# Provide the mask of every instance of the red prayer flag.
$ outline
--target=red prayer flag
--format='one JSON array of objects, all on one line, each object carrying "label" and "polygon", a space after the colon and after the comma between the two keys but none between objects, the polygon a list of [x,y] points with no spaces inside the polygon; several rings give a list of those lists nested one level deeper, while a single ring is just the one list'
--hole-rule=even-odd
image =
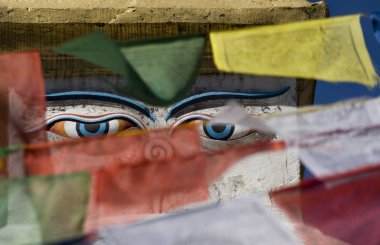
[{"label": "red prayer flag", "polygon": [[364,244],[369,245],[374,244],[380,244],[380,237],[379,233],[380,221],[380,165],[375,167],[357,170],[353,172],[335,176],[327,177],[321,180],[313,179],[292,187],[286,188],[272,193],[272,198],[281,208],[285,210],[289,217],[295,224],[297,231],[306,244]]},{"label": "red prayer flag", "polygon": [[149,214],[164,212],[184,205],[208,199],[208,186],[236,161],[250,154],[268,150],[284,150],[284,142],[262,142],[250,145],[229,148],[216,152],[205,152],[202,148],[197,128],[193,127],[182,127],[171,130],[167,129],[152,131],[126,137],[115,136],[84,139],[76,141],[51,143],[29,146],[25,154],[25,162],[28,173],[34,175],[43,175],[69,173],[85,171],[92,173],[92,191],[89,210],[86,221],[86,230],[89,231],[104,225],[123,223],[143,217]]},{"label": "red prayer flag", "polygon": [[[46,108],[45,101],[45,89],[40,60],[40,56],[38,52],[24,52],[22,53],[9,53],[0,55],[0,110],[1,114],[0,127],[0,148],[6,148],[9,146],[28,143],[32,143],[46,140],[46,132],[44,127],[45,113]],[[20,154],[14,154],[6,160],[0,158],[0,164],[5,165],[0,167],[0,175],[20,176],[23,175],[22,163]]]}]

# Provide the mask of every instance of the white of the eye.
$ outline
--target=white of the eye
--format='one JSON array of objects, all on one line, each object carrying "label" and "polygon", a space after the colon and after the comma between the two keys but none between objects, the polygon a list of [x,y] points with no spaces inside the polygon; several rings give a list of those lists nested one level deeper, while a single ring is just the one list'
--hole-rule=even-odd
[{"label": "white of the eye", "polygon": [[111,135],[116,134],[118,132],[120,125],[118,120],[116,119],[112,120],[111,120],[107,123],[109,123],[109,127],[108,134]]},{"label": "white of the eye", "polygon": [[230,140],[235,139],[236,139],[240,138],[244,136],[248,133],[250,129],[246,127],[238,126],[240,125],[235,125],[234,131],[230,138],[229,138]]},{"label": "white of the eye", "polygon": [[80,138],[80,137],[77,132],[76,128],[76,124],[78,123],[71,121],[66,121],[64,124],[64,128],[65,132],[69,138]]}]

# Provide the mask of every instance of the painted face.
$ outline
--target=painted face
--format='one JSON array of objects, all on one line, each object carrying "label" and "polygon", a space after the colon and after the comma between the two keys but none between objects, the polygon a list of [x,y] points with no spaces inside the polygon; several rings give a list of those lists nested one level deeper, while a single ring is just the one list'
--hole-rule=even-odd
[{"label": "painted face", "polygon": [[[104,82],[95,78],[64,80],[47,80],[48,103],[47,116],[48,135],[50,140],[75,139],[105,134],[112,135],[135,129],[148,129],[164,127],[170,127],[174,128],[184,123],[195,121],[203,122],[218,114],[221,108],[230,100],[238,100],[249,113],[256,115],[271,113],[293,109],[297,105],[296,83],[295,79],[287,79],[233,75],[203,75],[198,78],[195,85],[187,98],[169,107],[158,107],[150,106],[119,94]],[[298,180],[300,175],[298,159],[286,153],[270,153],[256,155],[243,160],[222,177],[217,183],[210,187],[211,199],[228,199],[246,193],[261,192],[265,193],[270,189]],[[274,138],[276,135],[268,135],[234,125],[208,125],[199,127],[203,145],[207,149],[216,149],[232,144],[239,144],[251,142],[266,138]],[[122,82],[115,78],[113,82]]]}]

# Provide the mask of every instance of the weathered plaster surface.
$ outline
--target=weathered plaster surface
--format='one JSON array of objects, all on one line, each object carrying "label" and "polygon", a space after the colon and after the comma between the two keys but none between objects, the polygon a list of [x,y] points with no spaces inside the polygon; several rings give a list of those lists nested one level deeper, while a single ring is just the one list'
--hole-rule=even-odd
[{"label": "weathered plaster surface", "polygon": [[216,0],[212,1],[196,0],[185,1],[177,0],[85,0],[83,1],[69,0],[1,0],[0,5],[5,6],[21,8],[23,7],[36,8],[52,8],[59,9],[82,8],[92,9],[93,8],[123,8],[127,6],[147,6],[154,7],[177,8],[185,7],[192,8],[246,8],[269,7],[269,6],[276,7],[303,7],[311,5],[307,1],[303,0],[241,0],[237,1],[233,0]]},{"label": "weathered plaster surface", "polygon": [[174,22],[197,23],[214,23],[265,24],[285,22],[315,18],[321,18],[327,15],[327,9],[324,3],[319,3],[313,4],[303,0],[243,0],[239,1],[231,0],[217,0],[213,1],[195,0],[182,1],[174,0],[89,0],[82,1],[70,0],[0,0],[0,22],[31,23],[65,23],[69,22],[98,23],[157,23]]},{"label": "weathered plaster surface", "polygon": [[86,0],[82,1],[72,0],[0,0],[0,6],[4,6],[14,8],[22,8],[49,9],[83,9],[106,8],[124,8],[130,6],[135,6],[137,2],[136,0]]}]

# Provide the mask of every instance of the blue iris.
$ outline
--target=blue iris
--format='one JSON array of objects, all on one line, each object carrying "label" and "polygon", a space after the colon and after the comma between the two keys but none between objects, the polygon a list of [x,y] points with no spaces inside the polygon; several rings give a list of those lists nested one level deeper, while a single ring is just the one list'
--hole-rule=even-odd
[{"label": "blue iris", "polygon": [[234,131],[235,127],[232,125],[215,124],[213,125],[207,125],[203,127],[203,129],[206,135],[210,138],[216,140],[225,140],[229,139],[232,135]]},{"label": "blue iris", "polygon": [[76,128],[78,135],[85,137],[97,136],[102,135],[108,133],[109,126],[107,121],[102,123],[77,123],[77,127]]}]

